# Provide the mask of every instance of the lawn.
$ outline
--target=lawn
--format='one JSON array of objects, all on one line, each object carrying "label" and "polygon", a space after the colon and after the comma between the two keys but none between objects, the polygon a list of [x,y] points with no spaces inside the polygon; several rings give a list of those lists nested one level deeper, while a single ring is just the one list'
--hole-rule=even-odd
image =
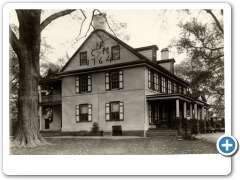
[{"label": "lawn", "polygon": [[213,154],[218,153],[215,143],[213,143],[201,140],[195,140],[191,141],[187,140],[178,141],[176,137],[154,137],[150,138],[143,138],[121,139],[90,139],[72,138],[47,138],[48,141],[55,145],[39,147],[31,149],[20,148],[10,147],[10,154],[15,155],[146,155],[169,154]]}]

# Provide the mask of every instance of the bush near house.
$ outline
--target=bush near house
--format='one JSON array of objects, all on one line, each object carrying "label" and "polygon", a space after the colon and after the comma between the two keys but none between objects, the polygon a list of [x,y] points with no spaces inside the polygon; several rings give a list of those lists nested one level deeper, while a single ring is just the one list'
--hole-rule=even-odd
[{"label": "bush near house", "polygon": [[197,119],[191,119],[189,120],[191,124],[191,133],[196,134],[200,133],[199,132],[199,123]]},{"label": "bush near house", "polygon": [[175,123],[175,128],[177,129],[178,133],[178,135],[182,135],[182,119],[178,117],[177,118],[176,117],[174,121],[175,121],[174,125]]},{"label": "bush near house", "polygon": [[199,120],[199,132],[202,133],[206,133],[206,121],[204,120]]}]

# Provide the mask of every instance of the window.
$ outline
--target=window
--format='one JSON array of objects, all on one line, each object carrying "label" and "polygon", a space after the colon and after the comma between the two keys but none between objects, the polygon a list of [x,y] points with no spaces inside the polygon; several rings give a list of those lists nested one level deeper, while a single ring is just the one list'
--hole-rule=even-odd
[{"label": "window", "polygon": [[87,52],[81,52],[80,55],[80,65],[82,66],[83,65],[87,65]]},{"label": "window", "polygon": [[90,104],[79,104],[81,105],[76,105],[76,122],[91,122],[92,120],[92,105]]},{"label": "window", "polygon": [[76,85],[75,85],[76,87],[76,94],[83,93],[91,92],[92,90],[92,80],[91,75],[80,75],[82,76],[77,76],[76,79],[76,83],[75,81]]},{"label": "window", "polygon": [[162,77],[162,93],[166,93],[166,81],[164,77]]},{"label": "window", "polygon": [[148,72],[148,81],[149,89],[153,89],[153,72],[149,71]]},{"label": "window", "polygon": [[113,46],[112,49],[112,60],[119,60],[120,58],[120,46],[119,45],[117,46]]},{"label": "window", "polygon": [[158,74],[154,73],[154,90],[159,91],[159,78]]},{"label": "window", "polygon": [[106,86],[105,84],[106,90],[122,89],[123,89],[123,71],[121,70],[118,71],[108,72],[105,74],[105,80]]},{"label": "window", "polygon": [[186,87],[183,87],[183,94],[186,94]]},{"label": "window", "polygon": [[177,87],[178,87],[176,83],[174,83],[173,87],[174,85],[173,89],[174,93],[178,93],[178,91]]},{"label": "window", "polygon": [[179,93],[182,93],[182,87],[183,86],[179,85]]},{"label": "window", "polygon": [[106,121],[119,121],[123,120],[124,113],[123,115],[124,108],[123,106],[124,106],[123,102],[109,102],[111,103],[106,103]]},{"label": "window", "polygon": [[168,80],[168,94],[171,94],[172,92],[172,85],[170,80]]}]

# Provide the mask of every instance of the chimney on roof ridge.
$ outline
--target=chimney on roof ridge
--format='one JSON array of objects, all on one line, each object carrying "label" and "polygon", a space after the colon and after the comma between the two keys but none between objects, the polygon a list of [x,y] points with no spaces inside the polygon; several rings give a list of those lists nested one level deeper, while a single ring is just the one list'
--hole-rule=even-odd
[{"label": "chimney on roof ridge", "polygon": [[99,29],[106,30],[106,14],[104,13],[100,13],[102,14],[97,14],[93,16],[93,26],[95,29]]},{"label": "chimney on roof ridge", "polygon": [[169,52],[168,48],[165,48],[161,50],[161,60],[169,59]]}]

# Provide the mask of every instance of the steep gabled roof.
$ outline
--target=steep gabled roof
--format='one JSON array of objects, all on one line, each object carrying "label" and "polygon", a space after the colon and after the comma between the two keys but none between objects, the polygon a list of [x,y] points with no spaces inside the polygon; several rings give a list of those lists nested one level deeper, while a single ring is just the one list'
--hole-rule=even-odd
[{"label": "steep gabled roof", "polygon": [[76,51],[65,65],[61,70],[60,72],[63,72],[64,70],[73,59],[79,51],[85,44],[90,38],[94,33],[97,33],[97,31],[100,31],[104,33],[110,37],[114,40],[119,44],[126,48],[127,49],[135,55],[141,59],[145,59],[145,57],[139,53],[134,50],[134,48],[133,48],[122,41],[106,31],[101,29],[97,29],[97,30],[95,30],[92,32],[91,33],[88,37]]},{"label": "steep gabled roof", "polygon": [[[168,71],[162,67],[146,59],[146,57],[145,57],[136,51],[136,49],[140,49],[138,48],[135,49],[133,48],[116,37],[106,31],[101,29],[96,29],[98,30],[94,30],[76,51],[65,65],[58,74],[62,74],[62,73],[64,70],[74,58],[79,51],[85,44],[90,38],[93,34],[99,31],[104,33],[110,37],[118,43],[124,47],[135,55],[141,59],[139,60],[147,60],[146,62],[153,67],[158,69],[162,72],[173,78],[174,78],[185,84],[189,86],[189,83],[186,82],[180,78],[173,74]],[[151,47],[158,47],[155,45],[151,45],[153,46],[148,46],[148,48]]]}]

